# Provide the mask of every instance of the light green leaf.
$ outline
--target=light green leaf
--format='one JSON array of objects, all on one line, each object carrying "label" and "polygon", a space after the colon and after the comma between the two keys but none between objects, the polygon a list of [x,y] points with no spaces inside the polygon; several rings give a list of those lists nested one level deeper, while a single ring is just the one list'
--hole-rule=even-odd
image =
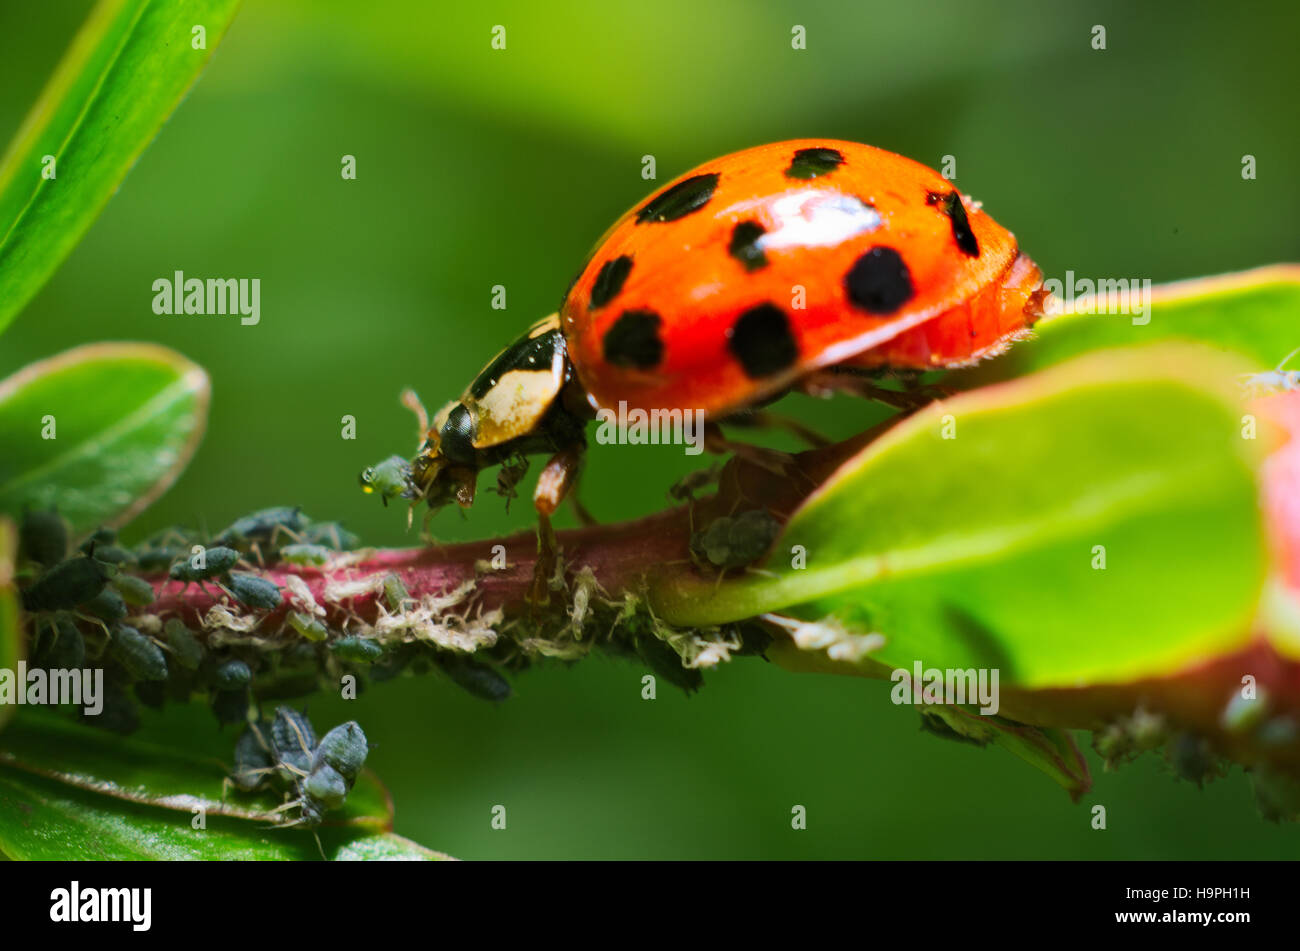
[{"label": "light green leaf", "polygon": [[25,505],[41,509],[56,506],[77,532],[127,522],[168,488],[190,460],[203,434],[209,398],[209,382],[204,370],[173,351],[148,344],[97,344],[77,348],[31,365],[0,383],[0,512],[17,518]]},{"label": "light green leaf", "polygon": [[[663,569],[651,585],[651,606],[670,624],[703,626],[773,611],[826,625],[820,632],[879,633],[884,640],[866,662],[887,667],[994,668],[1003,686],[1037,688],[1112,683],[1165,674],[1247,644],[1266,569],[1255,469],[1261,441],[1241,438],[1241,405],[1232,378],[1241,365],[1203,348],[1169,345],[1095,353],[1030,377],[935,404],[898,425],[845,464],[793,515],[764,570],[712,590],[713,582],[679,570]],[[807,551],[806,569],[791,568],[788,553],[797,544]]]},{"label": "light green leaf", "polygon": [[1174,340],[1191,341],[1247,358],[1243,369],[1256,373],[1271,370],[1300,344],[1300,265],[1278,265],[1242,272],[1152,287],[1150,311],[1143,314],[1077,312],[1079,307],[1096,309],[1096,302],[1075,301],[1075,309],[1043,319],[1036,327],[1033,335],[993,361],[944,377],[944,385],[954,384],[966,388],[998,380],[1012,379],[1093,350]]},{"label": "light green leaf", "polygon": [[[318,860],[321,854],[312,835],[297,829],[275,829],[218,816],[208,817],[205,830],[192,828],[192,815],[102,796],[88,790],[0,766],[0,852],[12,859],[39,860],[87,859],[92,860]],[[335,860],[380,859],[432,860],[448,857],[391,833],[344,828],[323,827],[318,831],[325,857]]]},{"label": "light green leaf", "polygon": [[[15,670],[22,654],[18,620],[18,597],[14,582],[17,536],[14,524],[0,516],[0,670]],[[15,711],[15,707],[0,703],[0,729],[8,721]]]},{"label": "light green leaf", "polygon": [[[209,858],[308,859],[320,857],[313,837],[301,829],[276,829],[270,811],[281,802],[275,794],[222,793],[227,766],[215,758],[131,737],[115,736],[44,711],[28,711],[0,737],[0,850],[14,858]],[[329,814],[319,833],[327,856],[334,858],[445,858],[391,833],[392,807],[387,792],[370,771],[363,771],[342,810]],[[207,829],[192,828],[197,809],[206,816]],[[41,823],[26,822],[31,809],[40,809]]]},{"label": "light green leaf", "polygon": [[[101,0],[71,45],[0,163],[0,331],[5,328],[72,250],[207,63],[239,6],[238,0]],[[193,30],[198,25],[206,30],[205,49],[193,49]]]}]

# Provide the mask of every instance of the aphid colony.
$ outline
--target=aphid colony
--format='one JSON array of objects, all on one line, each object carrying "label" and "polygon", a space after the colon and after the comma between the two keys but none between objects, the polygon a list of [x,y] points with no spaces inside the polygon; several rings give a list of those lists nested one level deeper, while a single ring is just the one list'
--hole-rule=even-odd
[{"label": "aphid colony", "polygon": [[342,807],[364,764],[369,748],[364,732],[354,720],[334,727],[318,741],[314,729],[306,716],[286,706],[279,706],[272,721],[260,720],[249,724],[236,742],[234,771],[227,782],[245,793],[268,787],[278,788],[291,797],[278,811],[297,810],[298,814],[289,824],[314,827],[320,824],[325,813]]}]

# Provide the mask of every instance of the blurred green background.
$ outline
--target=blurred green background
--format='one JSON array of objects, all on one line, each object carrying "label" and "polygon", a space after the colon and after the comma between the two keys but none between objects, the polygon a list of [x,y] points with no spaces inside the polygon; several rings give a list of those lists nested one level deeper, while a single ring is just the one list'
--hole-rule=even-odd
[{"label": "blurred green background", "polygon": [[[954,154],[958,179],[1051,275],[1174,279],[1300,258],[1298,5],[1291,0],[1240,8],[1208,3],[872,3],[663,0],[647,4],[499,2],[481,14],[467,4],[250,0],[205,74],[81,245],[0,342],[0,375],[77,343],[130,338],[167,343],[208,368],[215,388],[209,431],[192,467],[127,533],[128,540],[176,521],[218,528],[257,506],[298,503],[314,518],[341,518],[370,544],[414,545],[402,514],[358,493],[355,474],[365,463],[414,449],[414,420],[396,398],[410,384],[433,406],[457,394],[482,364],[529,322],[551,311],[593,242],[616,216],[657,186],[641,179],[641,156],[656,156],[660,184],[712,156],[766,141],[818,135],[869,142],[935,165]],[[1199,791],[1150,758],[1108,775],[1090,752],[1096,787],[1079,805],[1018,759],[921,736],[915,712],[889,705],[887,684],[785,673],[753,658],[717,670],[690,700],[665,687],[655,702],[640,700],[640,668],[596,658],[569,669],[553,664],[517,678],[513,699],[493,708],[434,678],[386,683],[352,703],[315,697],[310,710],[320,726],[355,716],[377,745],[371,760],[397,800],[397,831],[463,858],[1053,858],[1294,857],[1300,830],[1261,822],[1241,770]],[[0,139],[15,131],[91,4],[0,4]],[[692,466],[676,447],[594,447],[583,497],[602,521],[662,508],[667,485]],[[262,278],[262,321],[153,315],[151,282],[179,269],[193,276]],[[466,520],[448,510],[432,526],[442,540],[472,539],[529,527],[529,510],[485,495]],[[863,428],[875,411],[851,400],[820,404],[794,396],[790,408],[841,436]],[[1107,806],[1109,830],[1091,831],[1089,806]],[[342,155],[357,156],[358,181],[340,179]],[[1257,156],[1258,181],[1241,180],[1242,155]],[[790,829],[792,805],[808,807],[807,831]],[[508,309],[489,308],[492,285],[507,286]],[[358,418],[356,441],[339,438],[343,414]],[[508,807],[508,829],[490,829],[493,805]],[[807,50],[791,50],[793,25],[807,28]],[[507,49],[490,49],[493,25],[506,26]],[[1106,26],[1107,50],[1091,49],[1093,25]]]}]

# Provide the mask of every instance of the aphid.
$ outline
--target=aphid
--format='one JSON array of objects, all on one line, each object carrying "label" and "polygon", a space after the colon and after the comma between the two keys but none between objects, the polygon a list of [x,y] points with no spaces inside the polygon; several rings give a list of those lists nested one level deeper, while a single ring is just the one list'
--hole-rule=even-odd
[{"label": "aphid", "polygon": [[133,680],[164,681],[168,675],[165,656],[160,648],[148,637],[133,627],[117,623],[112,630],[110,644],[111,653]]},{"label": "aphid", "polygon": [[81,716],[83,722],[120,735],[129,735],[138,729],[140,721],[136,706],[121,684],[106,680],[101,701],[102,706],[97,714],[90,714],[83,708]]},{"label": "aphid", "polygon": [[342,660],[357,663],[371,663],[383,656],[383,648],[374,639],[355,635],[351,635],[332,641],[329,645],[331,651]]},{"label": "aphid", "polygon": [[213,685],[220,690],[235,690],[249,685],[253,678],[252,672],[248,664],[241,660],[232,659],[219,664],[213,672]]},{"label": "aphid", "polygon": [[215,544],[238,548],[251,546],[260,542],[273,543],[282,533],[291,537],[306,527],[309,521],[298,507],[279,506],[260,510],[237,520],[215,537]]},{"label": "aphid", "polygon": [[100,546],[91,541],[83,545],[80,550],[83,554],[90,555],[100,561],[115,565],[122,565],[129,564],[135,561],[135,557],[132,552],[114,545],[106,545]]},{"label": "aphid", "polygon": [[338,522],[313,522],[300,532],[299,536],[301,543],[326,546],[337,551],[351,551],[360,547],[360,538],[346,529]]},{"label": "aphid", "polygon": [[291,627],[306,640],[316,642],[323,641],[328,635],[328,631],[324,624],[317,619],[301,612],[292,611],[287,614],[287,620]]},{"label": "aphid", "polygon": [[119,574],[112,580],[112,585],[126,602],[134,606],[144,606],[152,603],[156,599],[152,585],[143,579],[131,575]]},{"label": "aphid", "polygon": [[93,598],[100,593],[111,576],[110,568],[90,557],[76,557],[62,562],[49,569],[22,593],[23,608],[28,611],[48,611],[73,608]]},{"label": "aphid", "polygon": [[56,565],[66,557],[68,546],[68,532],[66,523],[55,509],[47,511],[25,510],[23,514],[19,534],[20,550],[25,557],[48,567]]},{"label": "aphid", "polygon": [[693,534],[690,543],[692,556],[698,564],[708,564],[723,570],[745,567],[760,559],[768,550],[780,531],[780,522],[764,510],[754,509],[733,517],[725,516],[717,518],[704,530]]},{"label": "aphid", "polygon": [[204,549],[201,546],[187,558],[171,566],[168,576],[173,580],[187,583],[200,582],[214,578],[225,573],[239,561],[240,553],[229,547],[219,545]]},{"label": "aphid", "polygon": [[210,702],[211,708],[219,723],[241,723],[247,721],[250,702],[250,693],[248,687],[231,690],[213,690],[210,695]]},{"label": "aphid", "polygon": [[1242,384],[1244,388],[1252,392],[1300,389],[1300,370],[1284,371],[1283,369],[1291,359],[1300,353],[1300,346],[1286,355],[1274,370],[1253,374],[1242,374]]},{"label": "aphid", "polygon": [[367,468],[360,474],[359,480],[364,492],[368,494],[378,494],[386,507],[389,498],[404,497],[408,489],[411,465],[400,456],[394,455],[381,462]]},{"label": "aphid", "polygon": [[249,574],[232,572],[227,577],[223,589],[234,599],[252,608],[270,610],[279,606],[282,601],[281,589],[270,580]]},{"label": "aphid", "polygon": [[33,666],[55,670],[76,670],[84,667],[86,656],[85,642],[80,630],[70,620],[61,617],[49,625],[50,634],[43,640],[38,653],[33,658]]},{"label": "aphid", "polygon": [[[327,764],[322,764],[312,770],[302,784],[302,793],[304,798],[311,801],[316,808],[313,813],[329,811],[339,808],[344,804],[350,786],[339,772]],[[318,817],[312,824],[319,821]]]},{"label": "aphid", "polygon": [[388,573],[383,580],[383,588],[388,609],[395,614],[406,610],[411,601],[408,589],[399,576],[393,573]]},{"label": "aphid", "polygon": [[83,603],[79,608],[85,613],[111,624],[124,619],[129,612],[125,601],[119,592],[110,586],[106,586],[93,598]]},{"label": "aphid", "polygon": [[313,770],[323,764],[327,764],[337,771],[349,784],[355,781],[367,757],[369,748],[366,736],[356,721],[349,721],[330,730],[321,739],[313,760]]},{"label": "aphid", "polygon": [[235,766],[227,781],[243,792],[252,792],[262,786],[273,771],[272,753],[264,735],[258,725],[250,723],[236,741],[234,753]]},{"label": "aphid", "polygon": [[302,543],[285,546],[278,551],[281,559],[291,564],[320,566],[326,564],[335,556],[336,552],[324,545]]},{"label": "aphid", "polygon": [[197,670],[204,656],[204,647],[183,622],[175,618],[168,620],[164,626],[164,635],[176,661],[187,670]]},{"label": "aphid", "polygon": [[684,667],[681,658],[668,644],[651,634],[642,634],[635,637],[635,646],[638,655],[654,674],[664,679],[688,693],[698,690],[703,684],[703,674],[697,669]]},{"label": "aphid", "polygon": [[463,656],[447,654],[438,656],[436,660],[437,666],[446,673],[452,681],[472,695],[481,699],[496,702],[504,701],[510,697],[512,691],[509,682],[492,667]]},{"label": "aphid", "polygon": [[310,723],[304,715],[286,706],[279,706],[276,711],[270,732],[271,747],[282,779],[289,783],[310,773],[313,757],[317,744],[316,735]]}]

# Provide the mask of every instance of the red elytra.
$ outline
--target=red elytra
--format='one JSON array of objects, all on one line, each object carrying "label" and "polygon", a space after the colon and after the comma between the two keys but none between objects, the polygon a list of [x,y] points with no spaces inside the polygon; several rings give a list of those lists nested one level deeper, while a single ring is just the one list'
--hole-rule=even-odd
[{"label": "red elytra", "polygon": [[1046,298],[1040,270],[1019,251],[1015,238],[937,172],[908,158],[866,145],[826,139],[803,139],[760,146],[709,161],[675,180],[648,201],[630,210],[606,233],[566,296],[560,312],[570,360],[594,407],[695,408],[720,416],[780,392],[819,368],[837,365],[925,370],[965,365],[998,352],[1034,324]]}]

